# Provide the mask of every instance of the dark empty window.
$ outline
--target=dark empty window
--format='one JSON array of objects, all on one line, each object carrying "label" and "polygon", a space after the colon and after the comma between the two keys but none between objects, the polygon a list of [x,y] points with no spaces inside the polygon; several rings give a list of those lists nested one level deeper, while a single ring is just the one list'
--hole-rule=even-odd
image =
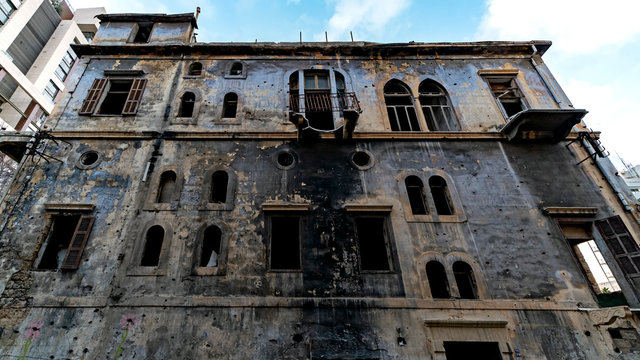
[{"label": "dark empty window", "polygon": [[236,117],[238,97],[237,94],[233,93],[229,93],[224,96],[223,110],[223,117],[226,118],[234,118]]},{"label": "dark empty window", "polygon": [[161,174],[160,179],[158,191],[156,201],[158,203],[168,203],[175,198],[175,193],[177,190],[177,186],[176,182],[178,177],[174,171],[166,171]]},{"label": "dark empty window", "polygon": [[195,102],[195,94],[191,92],[185,92],[182,97],[180,106],[179,117],[192,117],[193,115],[194,106]]},{"label": "dark empty window", "polygon": [[429,185],[436,209],[438,215],[452,215],[454,212],[446,182],[442,177],[438,176],[432,176],[429,180]]},{"label": "dark empty window", "polygon": [[229,176],[225,171],[220,170],[213,173],[212,177],[211,194],[210,202],[215,203],[225,203],[227,198],[227,192]]},{"label": "dark empty window", "polygon": [[153,22],[144,22],[142,23],[138,23],[137,31],[133,40],[134,43],[147,43],[149,40],[153,26]]},{"label": "dark empty window", "polygon": [[133,80],[111,80],[109,83],[109,88],[105,97],[98,111],[99,114],[112,115],[119,115],[121,114],[128,96]]},{"label": "dark empty window", "polygon": [[427,210],[425,198],[425,193],[423,184],[421,180],[416,176],[410,176],[405,179],[405,183],[407,192],[409,199],[412,212],[415,215],[422,215],[427,214]]},{"label": "dark empty window", "polygon": [[243,71],[243,67],[242,63],[238,62],[234,62],[230,70],[230,75],[242,75]]},{"label": "dark empty window", "polygon": [[419,87],[419,95],[420,103],[429,131],[454,131],[459,130],[458,122],[452,110],[449,99],[445,91],[436,83],[430,80],[424,80]]},{"label": "dark empty window", "polygon": [[165,232],[163,227],[159,225],[155,225],[147,230],[145,240],[145,244],[140,265],[143,266],[158,266],[162,249]]},{"label": "dark empty window", "polygon": [[48,237],[45,250],[38,265],[37,269],[55,270],[61,267],[78,221],[80,219],[80,215],[57,215],[53,217],[53,222]]},{"label": "dark empty window", "polygon": [[[132,115],[136,113],[146,84],[146,79],[111,79],[100,78],[95,79],[85,99],[79,112],[82,115],[90,115],[94,113],[104,115]],[[102,95],[106,90],[106,95]]]},{"label": "dark empty window", "polygon": [[637,276],[640,272],[640,247],[627,228],[622,220],[619,216],[615,216],[609,218],[596,221],[595,223],[610,249],[611,249],[622,269],[628,275]]},{"label": "dark empty window", "polygon": [[297,270],[301,269],[300,251],[300,239],[299,235],[300,229],[300,218],[292,216],[271,216],[270,259],[270,270]]},{"label": "dark empty window", "polygon": [[360,258],[360,264],[361,270],[368,271],[387,271],[391,270],[391,253],[389,247],[385,221],[387,219],[383,217],[360,217],[355,219],[356,225],[356,229]]},{"label": "dark empty window", "polygon": [[411,95],[407,87],[402,82],[395,80],[391,80],[384,86],[384,96],[388,115],[392,131],[421,131]]},{"label": "dark empty window", "polygon": [[518,87],[514,76],[498,76],[494,77],[487,77],[487,80],[490,86],[492,92],[507,118],[508,118],[527,108],[527,107],[524,97]]},{"label": "dark empty window", "polygon": [[427,263],[426,268],[427,277],[428,279],[432,297],[435,298],[450,298],[449,285],[446,272],[444,267],[439,261],[432,260]]},{"label": "dark empty window", "polygon": [[203,66],[202,65],[200,62],[195,62],[189,65],[188,75],[193,76],[199,76],[201,75]]},{"label": "dark empty window", "polygon": [[216,226],[210,226],[206,228],[203,236],[202,247],[202,251],[200,261],[200,267],[217,267],[221,248],[221,230]]},{"label": "dark empty window", "polygon": [[472,342],[462,341],[450,342],[444,341],[444,347],[447,360],[467,360],[471,359],[494,360],[503,360],[498,342]]},{"label": "dark empty window", "polygon": [[453,264],[453,269],[454,275],[459,292],[461,298],[466,299],[477,299],[477,294],[475,281],[472,269],[470,265],[462,261],[458,261]]}]

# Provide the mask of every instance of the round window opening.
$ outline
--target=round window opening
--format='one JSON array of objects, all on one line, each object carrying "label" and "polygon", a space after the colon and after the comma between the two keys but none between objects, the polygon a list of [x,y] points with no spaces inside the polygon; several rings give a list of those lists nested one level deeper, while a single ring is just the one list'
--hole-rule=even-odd
[{"label": "round window opening", "polygon": [[352,159],[353,162],[356,166],[361,167],[367,167],[371,162],[371,156],[367,153],[362,151],[358,151],[353,154]]},{"label": "round window opening", "polygon": [[97,163],[99,159],[99,154],[94,151],[90,151],[83,154],[82,155],[80,159],[80,163],[84,166],[91,166]]},{"label": "round window opening", "polygon": [[289,167],[293,165],[294,161],[294,157],[291,153],[287,152],[283,152],[278,155],[277,160],[278,164],[283,167]]}]

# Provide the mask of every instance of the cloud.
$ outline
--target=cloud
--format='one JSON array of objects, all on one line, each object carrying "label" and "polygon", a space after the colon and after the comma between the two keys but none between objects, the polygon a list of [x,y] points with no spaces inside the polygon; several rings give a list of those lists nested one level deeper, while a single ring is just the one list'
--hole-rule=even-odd
[{"label": "cloud", "polygon": [[548,39],[554,41],[556,49],[566,53],[588,53],[609,45],[621,45],[629,42],[640,35],[640,23],[637,19],[640,8],[640,0],[612,0],[605,2],[598,0],[539,0],[534,2],[528,1],[498,0],[487,0],[487,10],[482,19],[476,38],[484,40],[519,40]]},{"label": "cloud", "polygon": [[[349,31],[353,31],[359,38],[381,34],[389,22],[410,6],[410,0],[383,1],[377,0],[334,0],[330,2],[335,3],[334,12],[327,24],[327,30],[331,39],[338,39],[345,40],[349,39]],[[320,37],[324,40],[324,34]]]},{"label": "cloud", "polygon": [[104,7],[108,13],[169,13],[168,9],[165,5],[156,3],[154,6],[150,7],[148,3],[140,0],[69,0],[74,9],[83,8],[100,7]]}]

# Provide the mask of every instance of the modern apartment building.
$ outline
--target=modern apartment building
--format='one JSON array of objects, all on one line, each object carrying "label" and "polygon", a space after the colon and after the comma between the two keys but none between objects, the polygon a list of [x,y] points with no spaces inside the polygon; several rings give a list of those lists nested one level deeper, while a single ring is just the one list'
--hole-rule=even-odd
[{"label": "modern apartment building", "polygon": [[29,336],[29,358],[243,359],[404,360],[431,359],[639,359],[640,353],[638,313],[640,309],[640,216],[630,202],[632,197],[598,147],[597,135],[580,124],[586,111],[573,106],[542,60],[549,41],[381,44],[362,42],[292,43],[198,43],[192,38],[197,21],[193,14],[104,14],[92,43],[71,46],[79,59],[51,116],[22,161],[0,209],[0,354],[16,357],[22,355]]}]

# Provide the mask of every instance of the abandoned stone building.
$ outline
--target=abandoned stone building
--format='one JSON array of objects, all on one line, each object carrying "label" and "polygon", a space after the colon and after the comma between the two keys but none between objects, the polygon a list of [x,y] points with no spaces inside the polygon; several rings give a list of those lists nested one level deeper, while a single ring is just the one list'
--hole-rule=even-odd
[{"label": "abandoned stone building", "polygon": [[3,148],[23,151],[15,181],[3,196],[0,241],[0,354],[45,359],[176,359],[320,359],[327,360],[450,359],[639,359],[640,279],[639,218],[628,189],[614,173],[597,136],[580,122],[586,111],[574,108],[542,60],[549,41],[453,43],[196,43],[194,14],[104,14],[92,44],[72,46],[80,59],[46,129],[30,138],[2,136]]}]

